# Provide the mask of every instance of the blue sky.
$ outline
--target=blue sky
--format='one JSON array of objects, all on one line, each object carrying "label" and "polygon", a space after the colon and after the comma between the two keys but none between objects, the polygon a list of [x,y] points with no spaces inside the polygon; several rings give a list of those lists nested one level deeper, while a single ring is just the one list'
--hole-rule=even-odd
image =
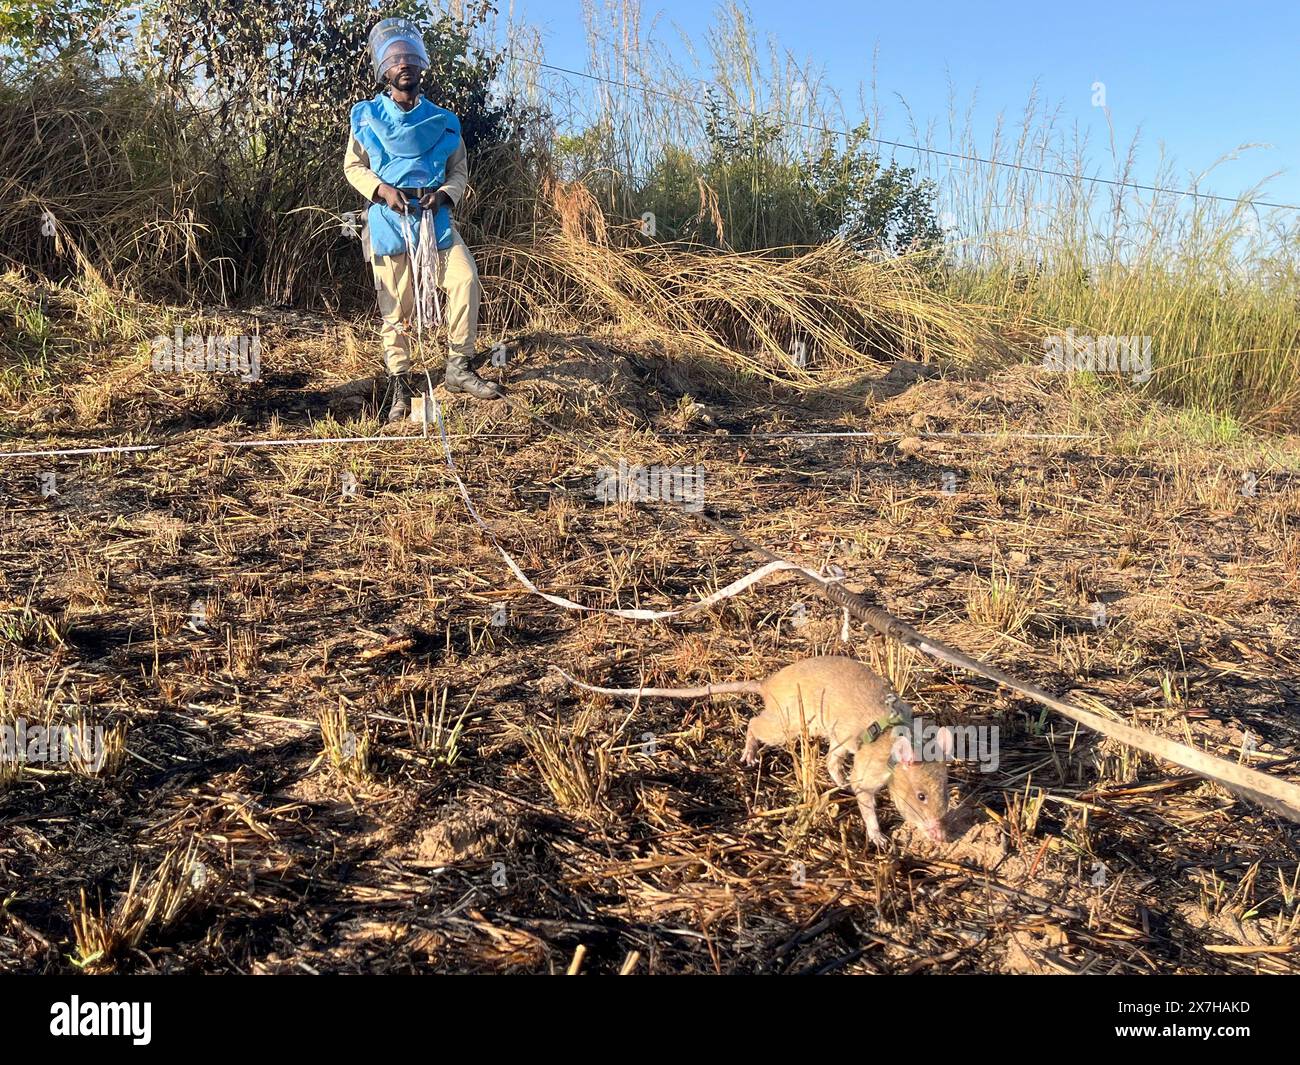
[{"label": "blue sky", "polygon": [[[962,107],[978,92],[974,123],[982,146],[1000,110],[1014,123],[1036,81],[1043,101],[1060,106],[1063,120],[1091,133],[1095,172],[1111,177],[1111,166],[1101,158],[1109,136],[1103,112],[1093,105],[1093,82],[1101,82],[1121,146],[1141,132],[1137,180],[1154,178],[1161,145],[1177,164],[1176,183],[1183,185],[1223,154],[1246,142],[1266,143],[1223,165],[1202,182],[1201,189],[1234,197],[1275,171],[1285,172],[1270,182],[1262,198],[1300,205],[1300,1],[1220,3],[1097,0],[987,3],[884,3],[847,0],[753,0],[748,6],[760,35],[772,35],[799,61],[821,66],[849,105],[857,99],[857,85],[870,83],[873,52],[878,49],[876,84],[886,113],[878,136],[910,142],[908,124],[896,97],[903,96],[918,122],[937,121],[934,145],[946,148],[950,81]],[[580,0],[515,0],[515,15],[543,29],[547,62],[584,70],[586,53]],[[698,41],[713,20],[715,5],[691,0],[664,0],[642,6],[642,22],[677,26]]]}]

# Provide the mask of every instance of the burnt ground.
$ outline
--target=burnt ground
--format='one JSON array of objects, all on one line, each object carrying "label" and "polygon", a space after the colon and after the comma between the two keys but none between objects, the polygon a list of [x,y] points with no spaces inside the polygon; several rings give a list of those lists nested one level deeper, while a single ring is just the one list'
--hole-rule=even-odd
[{"label": "burnt ground", "polygon": [[[106,772],[26,765],[0,794],[0,968],[17,971],[306,972],[1280,972],[1297,970],[1300,829],[1198,779],[1086,733],[977,679],[899,652],[855,626],[846,644],[836,611],[791,575],[778,575],[715,608],[669,622],[636,622],[563,610],[525,592],[469,517],[434,442],[412,425],[392,443],[220,449],[220,440],[377,433],[367,357],[346,322],[264,320],[263,378],[151,376],[147,354],[113,351],[13,413],[2,450],[167,440],[162,452],[0,462],[0,714],[50,721],[84,719],[124,734],[126,756]],[[542,590],[597,607],[682,607],[761,563],[670,505],[597,502],[590,488],[602,463],[703,465],[708,503],[725,522],[778,553],[814,566],[842,565],[850,583],[911,624],[1021,676],[1162,734],[1300,780],[1300,685],[1300,463],[1284,443],[1195,444],[1167,417],[1119,394],[1026,370],[972,375],[905,363],[807,394],[619,338],[537,333],[514,338],[505,375],[517,405],[483,405],[443,394],[458,468],[499,541]],[[882,803],[889,850],[870,849],[851,794],[833,787],[815,751],[767,749],[757,770],[737,762],[752,699],[620,702],[566,689],[551,664],[604,684],[689,684],[763,676],[800,656],[852,653],[891,676],[918,710],[943,722],[998,726],[998,766],[954,765],[950,844],[928,843]],[[877,439],[792,439],[754,435],[870,429]],[[52,472],[59,494],[42,497],[40,474]]]}]

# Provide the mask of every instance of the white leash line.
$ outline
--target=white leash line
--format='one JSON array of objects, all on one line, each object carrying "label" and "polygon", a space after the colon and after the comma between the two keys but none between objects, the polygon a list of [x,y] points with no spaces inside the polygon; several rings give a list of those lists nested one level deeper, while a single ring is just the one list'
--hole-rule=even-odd
[{"label": "white leash line", "polygon": [[927,637],[866,599],[839,584],[842,574],[832,579],[785,560],[702,513],[694,515],[710,527],[770,560],[768,564],[693,606],[674,611],[614,610],[584,607],[569,600],[541,593],[500,545],[475,508],[455,467],[439,406],[434,408],[449,470],[472,517],[494,545],[518,580],[531,592],[562,608],[639,620],[652,620],[697,610],[735,594],[772,572],[787,569],[815,582],[820,593],[846,612],[841,638],[849,637],[848,617],[850,612],[883,636],[890,637],[937,660],[991,680],[1056,711],[1077,724],[1188,769],[1205,778],[1218,781],[1269,810],[1300,823],[1300,785],[1242,766],[1119,720],[1113,720],[1056,697],[1035,685],[1021,681],[988,663],[976,660],[936,639]]},{"label": "white leash line", "polygon": [[421,417],[424,439],[429,435],[429,404],[433,401],[433,385],[424,348],[423,336],[425,323],[432,303],[432,327],[442,326],[443,317],[438,293],[442,263],[442,259],[433,228],[433,212],[426,209],[422,212],[418,247],[413,247],[412,233],[407,215],[402,215],[403,236],[412,280],[413,300],[415,309],[416,351],[424,367],[427,389],[421,405]]},{"label": "white leash line", "polygon": [[[702,610],[737,594],[774,572],[797,569],[820,583],[828,583],[828,579],[798,564],[782,560],[768,563],[694,604],[680,608],[665,610],[590,607],[543,591],[532,582],[502,545],[481,516],[456,468],[440,403],[433,394],[433,387],[426,368],[425,373],[429,388],[422,407],[423,435],[428,436],[430,407],[441,440],[449,474],[454,481],[470,516],[493,545],[515,577],[526,590],[552,604],[567,610],[599,614],[640,621],[668,619]],[[420,249],[412,250],[410,228],[404,217],[403,224],[409,261],[421,263],[419,269],[413,268],[413,279],[418,277],[429,265],[421,254],[430,247],[422,228]],[[421,312],[420,288],[416,288],[416,349],[423,351],[424,316]],[[848,612],[844,611],[843,633],[848,633]],[[437,249],[434,243],[434,263],[438,261]],[[428,277],[420,278],[422,289]],[[440,311],[434,323],[441,324]],[[436,269],[432,288],[436,289]]]},{"label": "white leash line", "polygon": [[457,469],[451,450],[440,403],[431,397],[431,402],[426,400],[426,410],[432,404],[434,421],[438,429],[449,473],[454,481],[471,517],[497,550],[514,576],[528,591],[561,608],[588,613],[602,614],[637,621],[658,620],[680,616],[707,608],[739,593],[773,573],[781,571],[798,571],[823,584],[830,583],[834,578],[826,578],[796,563],[782,560],[771,562],[751,572],[694,604],[680,608],[665,610],[606,608],[586,606],[563,597],[541,591],[527,576],[500,543],[475,506]]}]

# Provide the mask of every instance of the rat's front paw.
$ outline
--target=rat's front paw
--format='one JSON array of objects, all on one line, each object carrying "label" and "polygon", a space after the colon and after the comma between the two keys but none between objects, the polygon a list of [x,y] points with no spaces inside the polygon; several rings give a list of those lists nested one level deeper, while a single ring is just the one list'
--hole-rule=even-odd
[{"label": "rat's front paw", "polygon": [[889,841],[887,836],[878,829],[868,829],[868,840],[879,849],[885,849],[888,845]]}]

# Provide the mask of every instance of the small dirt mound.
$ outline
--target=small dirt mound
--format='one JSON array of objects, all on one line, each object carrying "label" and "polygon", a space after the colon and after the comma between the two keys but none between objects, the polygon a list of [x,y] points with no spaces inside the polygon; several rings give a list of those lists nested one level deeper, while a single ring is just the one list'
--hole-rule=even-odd
[{"label": "small dirt mound", "polygon": [[517,820],[508,816],[503,808],[492,806],[471,808],[457,807],[448,808],[440,819],[420,832],[413,843],[413,850],[417,860],[435,865],[450,865],[483,859],[507,846],[513,846],[519,838],[519,826]]}]

